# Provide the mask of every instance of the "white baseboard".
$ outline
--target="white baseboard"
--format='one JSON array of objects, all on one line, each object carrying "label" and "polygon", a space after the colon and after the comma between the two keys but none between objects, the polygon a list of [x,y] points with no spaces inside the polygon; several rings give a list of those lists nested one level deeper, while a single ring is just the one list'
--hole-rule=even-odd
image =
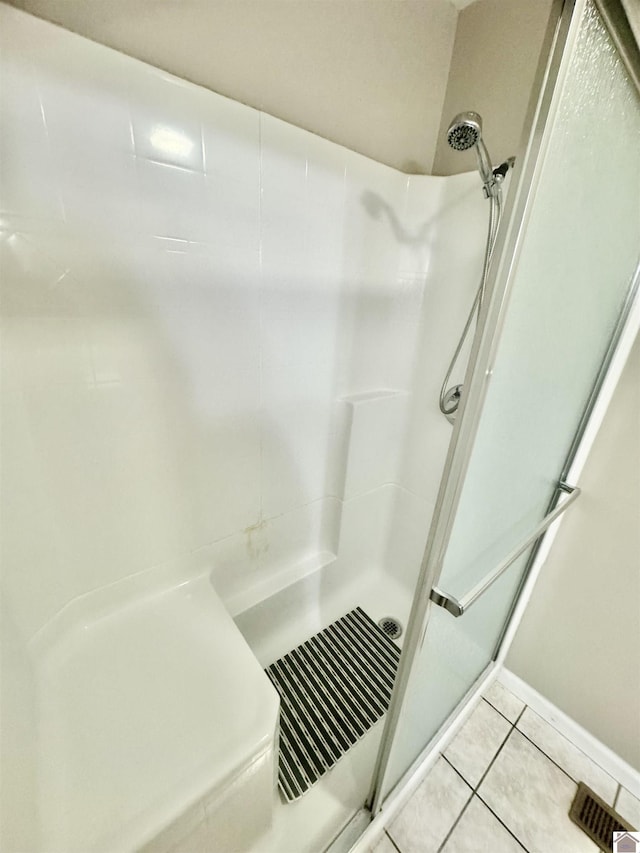
[{"label": "white baseboard", "polygon": [[604,744],[532,687],[509,670],[503,668],[497,677],[500,682],[568,739],[592,760],[619,782],[636,797],[640,798],[640,773]]}]

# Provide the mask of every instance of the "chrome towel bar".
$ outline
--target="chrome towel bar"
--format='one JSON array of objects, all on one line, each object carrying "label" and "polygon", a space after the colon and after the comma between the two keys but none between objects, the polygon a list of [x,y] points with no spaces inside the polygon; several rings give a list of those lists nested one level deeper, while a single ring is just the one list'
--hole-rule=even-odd
[{"label": "chrome towel bar", "polygon": [[535,542],[546,530],[577,498],[581,492],[580,488],[562,482],[558,483],[558,490],[568,495],[566,499],[557,505],[534,529],[523,542],[513,549],[501,563],[492,571],[488,574],[464,596],[458,599],[434,586],[429,597],[433,603],[445,609],[455,617],[459,617],[509,568],[511,564]]}]

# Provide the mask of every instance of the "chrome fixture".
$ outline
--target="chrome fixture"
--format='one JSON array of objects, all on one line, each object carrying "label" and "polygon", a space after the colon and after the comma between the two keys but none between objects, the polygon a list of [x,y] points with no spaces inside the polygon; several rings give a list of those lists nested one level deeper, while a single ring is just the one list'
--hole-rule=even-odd
[{"label": "chrome fixture", "polygon": [[477,166],[484,185],[485,194],[488,198],[495,193],[496,182],[488,152],[482,137],[482,120],[480,115],[472,111],[457,114],[451,123],[447,132],[447,139],[449,144],[454,150],[463,151],[475,147]]},{"label": "chrome fixture", "polygon": [[441,399],[440,410],[446,416],[450,423],[454,423],[456,414],[460,401],[463,388],[462,384],[458,384],[448,390]]},{"label": "chrome fixture", "polygon": [[452,121],[447,132],[447,139],[449,144],[453,149],[462,151],[467,150],[477,143],[481,137],[482,121],[480,115],[472,111],[468,111],[458,114]]},{"label": "chrome fixture", "polygon": [[490,202],[490,210],[489,225],[481,280],[467,320],[441,387],[439,399],[439,409],[451,423],[453,423],[462,397],[463,384],[458,384],[448,389],[450,378],[470,330],[474,317],[479,317],[485,293],[487,276],[502,212],[502,194],[501,185],[510,169],[516,161],[512,156],[494,169],[482,137],[482,120],[479,114],[472,111],[457,114],[451,123],[447,132],[448,143],[455,150],[462,151],[475,148],[478,170],[482,181],[485,196]]},{"label": "chrome fixture", "polygon": [[509,157],[508,159],[492,170],[493,177],[496,182],[501,183],[505,179],[509,169],[513,168],[515,164],[515,157]]},{"label": "chrome fixture", "polygon": [[581,494],[581,489],[561,481],[557,486],[558,492],[568,494],[568,498],[558,505],[550,512],[545,517],[523,541],[511,551],[503,561],[464,596],[460,599],[444,592],[436,586],[431,589],[430,600],[436,605],[444,608],[455,617],[463,615],[474,602],[511,566],[513,562],[527,550],[547,529]]}]

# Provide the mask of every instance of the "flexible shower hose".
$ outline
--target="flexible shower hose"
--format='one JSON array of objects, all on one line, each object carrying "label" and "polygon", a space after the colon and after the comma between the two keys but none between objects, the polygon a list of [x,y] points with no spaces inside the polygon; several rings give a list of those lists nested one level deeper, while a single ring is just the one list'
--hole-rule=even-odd
[{"label": "flexible shower hose", "polygon": [[446,416],[452,415],[457,409],[459,404],[459,398],[455,400],[454,404],[448,408],[444,404],[451,375],[462,350],[474,318],[476,318],[476,329],[485,294],[487,278],[502,214],[502,194],[500,186],[496,184],[496,193],[489,196],[490,204],[489,224],[485,249],[484,260],[480,283],[460,338],[446,373],[440,390],[439,403],[440,412]]}]

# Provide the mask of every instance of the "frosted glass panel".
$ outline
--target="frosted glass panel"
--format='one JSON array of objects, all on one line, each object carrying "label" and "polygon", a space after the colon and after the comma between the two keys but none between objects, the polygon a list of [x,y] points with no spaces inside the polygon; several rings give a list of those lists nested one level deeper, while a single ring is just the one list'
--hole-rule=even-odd
[{"label": "frosted glass panel", "polygon": [[[640,102],[592,3],[587,3],[552,129],[530,220],[527,226],[482,417],[438,587],[460,598],[492,569],[543,519],[628,292],[640,253]],[[457,620],[434,606],[425,641],[414,671],[393,748],[385,790],[396,782],[491,660],[529,556],[525,553],[473,608]]]},{"label": "frosted glass panel", "polygon": [[640,253],[640,113],[637,96],[593,7],[589,4],[559,110],[520,261],[508,316],[495,365],[489,393],[440,585],[461,594],[486,574],[544,514],[621,308]]}]

